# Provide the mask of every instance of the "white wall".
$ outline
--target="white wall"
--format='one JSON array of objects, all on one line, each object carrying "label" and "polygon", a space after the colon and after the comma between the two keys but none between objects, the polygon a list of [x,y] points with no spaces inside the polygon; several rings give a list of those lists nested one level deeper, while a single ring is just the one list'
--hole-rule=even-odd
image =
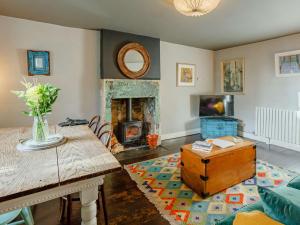
[{"label": "white wall", "polygon": [[248,133],[254,132],[255,128],[255,106],[263,106],[295,110],[298,108],[297,92],[300,92],[300,77],[279,78],[275,76],[275,53],[300,49],[300,34],[297,34],[257,43],[221,50],[216,52],[215,66],[216,90],[220,91],[220,64],[221,60],[231,59],[241,57],[245,57],[245,95],[237,96],[235,98],[235,105],[236,117],[244,121],[245,125],[244,131]]},{"label": "white wall", "polygon": [[[38,78],[42,82],[48,82],[62,88],[53,111],[49,118],[50,123],[54,124],[63,121],[66,117],[77,118],[89,118],[100,111],[99,73],[100,51],[100,32],[60,26],[8,17],[0,16],[1,33],[0,38],[0,127],[27,126],[32,124],[31,118],[26,117],[20,112],[27,108],[22,101],[9,91],[22,89],[20,82],[24,77],[28,80],[32,80],[27,75],[27,64],[26,53],[27,49],[50,51],[51,77],[42,76]],[[198,94],[212,92],[214,88],[213,71],[213,52],[209,51],[165,42],[161,42],[161,130],[164,137],[169,138],[199,132],[198,107],[199,103]],[[196,64],[197,78],[195,87],[176,87],[176,66],[178,62]]]},{"label": "white wall", "polygon": [[[200,125],[199,116],[199,94],[204,93],[210,93],[214,91],[213,61],[214,53],[213,51],[206,50],[175,44],[165,42],[161,42],[161,86],[160,90],[161,100],[161,131],[163,139],[185,135],[199,132]],[[176,63],[183,63],[196,64],[196,83],[195,87],[176,87]]]},{"label": "white wall", "polygon": [[27,75],[26,49],[41,50],[46,50],[50,51],[51,77],[46,77],[42,76],[38,78],[42,82],[48,82],[57,86],[61,89],[57,102],[55,103],[53,113],[49,117],[50,123],[57,123],[63,121],[66,117],[77,118],[89,118],[100,111],[99,84],[99,57],[100,51],[99,47],[100,43],[99,33],[95,31],[71,28],[8,17],[0,16],[0,26],[1,30],[0,41],[0,127],[7,127],[29,125],[33,122],[20,112],[26,108],[23,102],[14,95],[9,92],[12,90],[19,90],[23,88],[19,82],[24,78],[31,80]]}]

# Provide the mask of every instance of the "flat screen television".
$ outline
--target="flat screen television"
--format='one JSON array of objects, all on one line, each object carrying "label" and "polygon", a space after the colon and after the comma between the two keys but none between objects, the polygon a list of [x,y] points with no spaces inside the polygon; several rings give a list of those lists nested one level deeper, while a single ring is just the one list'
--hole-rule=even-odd
[{"label": "flat screen television", "polygon": [[234,96],[232,95],[201,95],[200,98],[200,117],[229,117],[234,116]]}]

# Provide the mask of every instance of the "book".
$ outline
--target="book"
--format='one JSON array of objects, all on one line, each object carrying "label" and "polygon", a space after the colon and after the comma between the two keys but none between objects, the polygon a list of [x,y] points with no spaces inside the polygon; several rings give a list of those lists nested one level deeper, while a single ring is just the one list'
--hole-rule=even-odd
[{"label": "book", "polygon": [[219,147],[222,148],[228,148],[236,145],[235,144],[235,143],[230,141],[218,139],[214,139],[213,142],[214,145]]},{"label": "book", "polygon": [[213,145],[204,141],[197,141],[192,144],[192,149],[198,151],[210,152],[212,150],[213,146]]}]

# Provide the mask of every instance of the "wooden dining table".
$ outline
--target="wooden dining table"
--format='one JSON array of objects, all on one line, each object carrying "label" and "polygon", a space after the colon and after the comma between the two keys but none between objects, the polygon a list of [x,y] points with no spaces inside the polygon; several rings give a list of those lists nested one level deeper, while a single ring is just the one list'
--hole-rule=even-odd
[{"label": "wooden dining table", "polygon": [[31,137],[31,128],[8,128],[0,129],[0,214],[17,209],[34,205],[74,193],[79,193],[81,202],[81,213],[82,225],[97,225],[96,213],[97,213],[96,201],[98,197],[98,186],[103,184],[104,175],[121,169],[121,166],[116,159],[87,126],[62,127],[56,126],[51,126],[49,132],[61,134],[67,138],[67,142],[63,145],[45,150],[35,151],[19,151],[16,147],[20,141]]}]

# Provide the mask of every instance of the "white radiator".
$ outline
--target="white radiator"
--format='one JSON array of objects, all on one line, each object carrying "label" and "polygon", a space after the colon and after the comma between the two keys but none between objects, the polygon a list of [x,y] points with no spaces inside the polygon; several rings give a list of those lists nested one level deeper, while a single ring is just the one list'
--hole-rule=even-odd
[{"label": "white radiator", "polygon": [[264,137],[273,140],[285,143],[300,145],[300,112],[298,111],[287,110],[261,107],[256,107],[256,119],[255,134],[260,137]]}]

